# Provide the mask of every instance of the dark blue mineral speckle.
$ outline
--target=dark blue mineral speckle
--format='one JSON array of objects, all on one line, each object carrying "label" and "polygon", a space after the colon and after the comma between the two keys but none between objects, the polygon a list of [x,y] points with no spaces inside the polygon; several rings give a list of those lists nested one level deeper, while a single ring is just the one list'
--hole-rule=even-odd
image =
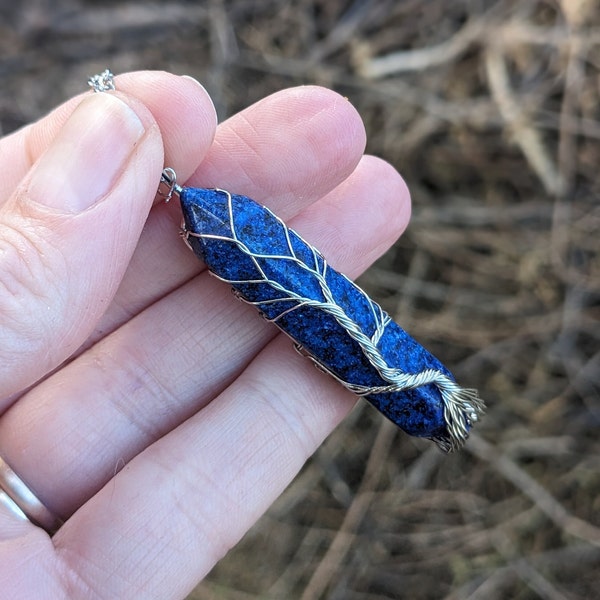
[{"label": "dark blue mineral speckle", "polygon": [[[318,307],[302,305],[290,311],[284,312],[298,303],[284,294],[279,286],[299,296],[322,303],[328,302],[322,283],[314,274],[323,272],[323,259],[294,232],[286,229],[274,215],[251,199],[214,190],[185,188],[180,195],[186,230],[201,237],[189,236],[189,241],[194,251],[216,275],[231,282],[247,301],[261,303],[258,308],[322,364],[342,380],[363,386],[375,387],[387,385],[357,343],[332,315]],[[430,384],[401,392],[373,394],[365,396],[375,407],[409,434],[424,437],[447,437],[442,398],[436,386]],[[394,322],[389,322],[377,344],[389,366],[413,375],[428,369],[437,370],[452,378],[451,374],[441,363]],[[336,304],[370,337],[377,328],[378,307],[355,284],[329,266],[326,271],[327,287]],[[265,303],[276,298],[289,298],[283,302]],[[254,259],[242,250],[242,246],[254,254]]]}]

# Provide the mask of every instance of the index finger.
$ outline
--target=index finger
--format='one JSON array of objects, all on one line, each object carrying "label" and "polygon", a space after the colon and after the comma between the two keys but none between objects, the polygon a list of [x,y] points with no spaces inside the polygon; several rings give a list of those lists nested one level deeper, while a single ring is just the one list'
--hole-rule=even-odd
[{"label": "index finger", "polygon": [[[116,76],[115,81],[117,89],[141,101],[151,112],[159,127],[164,142],[165,163],[175,168],[183,181],[196,169],[199,161],[210,145],[216,128],[216,113],[210,97],[204,88],[194,79],[157,71],[139,71]],[[31,167],[50,144],[72,113],[89,92],[72,98],[35,123],[31,124],[0,140],[0,166],[4,174],[0,181],[0,206],[5,202]],[[186,149],[185,153],[181,152],[182,147]]]}]

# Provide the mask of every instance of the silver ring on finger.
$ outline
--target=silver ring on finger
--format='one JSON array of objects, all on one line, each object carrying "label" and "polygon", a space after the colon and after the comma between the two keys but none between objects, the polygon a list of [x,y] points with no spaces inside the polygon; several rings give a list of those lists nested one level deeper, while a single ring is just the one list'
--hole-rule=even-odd
[{"label": "silver ring on finger", "polygon": [[62,524],[61,520],[57,517],[44,505],[24,482],[11,468],[1,456],[0,459],[0,504],[15,516],[21,519],[25,519],[42,528],[50,534],[54,533]]}]

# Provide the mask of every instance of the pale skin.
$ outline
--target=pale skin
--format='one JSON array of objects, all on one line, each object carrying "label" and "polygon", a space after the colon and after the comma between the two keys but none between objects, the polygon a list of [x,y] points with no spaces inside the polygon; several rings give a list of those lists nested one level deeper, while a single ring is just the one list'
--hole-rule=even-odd
[{"label": "pale skin", "polygon": [[117,93],[81,94],[38,122],[0,141],[0,455],[64,523],[54,536],[0,508],[0,588],[4,598],[108,598],[183,599],[280,494],[316,448],[350,410],[357,399],[298,355],[287,338],[233,297],[225,285],[211,277],[178,236],[180,216],[176,200],[167,205],[154,196],[163,165],[176,168],[179,182],[245,194],[268,206],[322,252],[334,267],[354,278],[392,245],[408,223],[411,199],[402,179],[389,164],[364,154],[366,132],[350,102],[331,91],[315,87],[293,88],[269,97],[218,125],[209,95],[193,80],[155,71],[116,76]]}]

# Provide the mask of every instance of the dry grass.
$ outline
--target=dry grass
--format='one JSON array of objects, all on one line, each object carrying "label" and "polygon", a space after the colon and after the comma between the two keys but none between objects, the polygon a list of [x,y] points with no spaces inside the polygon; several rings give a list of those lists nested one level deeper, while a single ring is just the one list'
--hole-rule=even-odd
[{"label": "dry grass", "polygon": [[138,68],[162,68],[197,76],[214,95],[222,118],[276,89],[301,83],[318,83],[335,88],[350,98],[364,117],[370,138],[369,150],[395,164],[410,184],[414,201],[413,223],[394,249],[362,278],[362,284],[412,333],[446,361],[462,382],[479,389],[489,404],[489,413],[463,452],[446,458],[429,444],[404,436],[362,405],[327,442],[270,511],[197,589],[189,599],[404,599],[590,599],[600,590],[600,384],[600,270],[599,135],[600,7],[596,1],[388,0],[241,0],[147,5],[130,1],[84,3],[76,0],[16,6],[3,0],[0,120],[5,132],[29,121],[80,88],[87,76],[109,65],[116,72]]}]

